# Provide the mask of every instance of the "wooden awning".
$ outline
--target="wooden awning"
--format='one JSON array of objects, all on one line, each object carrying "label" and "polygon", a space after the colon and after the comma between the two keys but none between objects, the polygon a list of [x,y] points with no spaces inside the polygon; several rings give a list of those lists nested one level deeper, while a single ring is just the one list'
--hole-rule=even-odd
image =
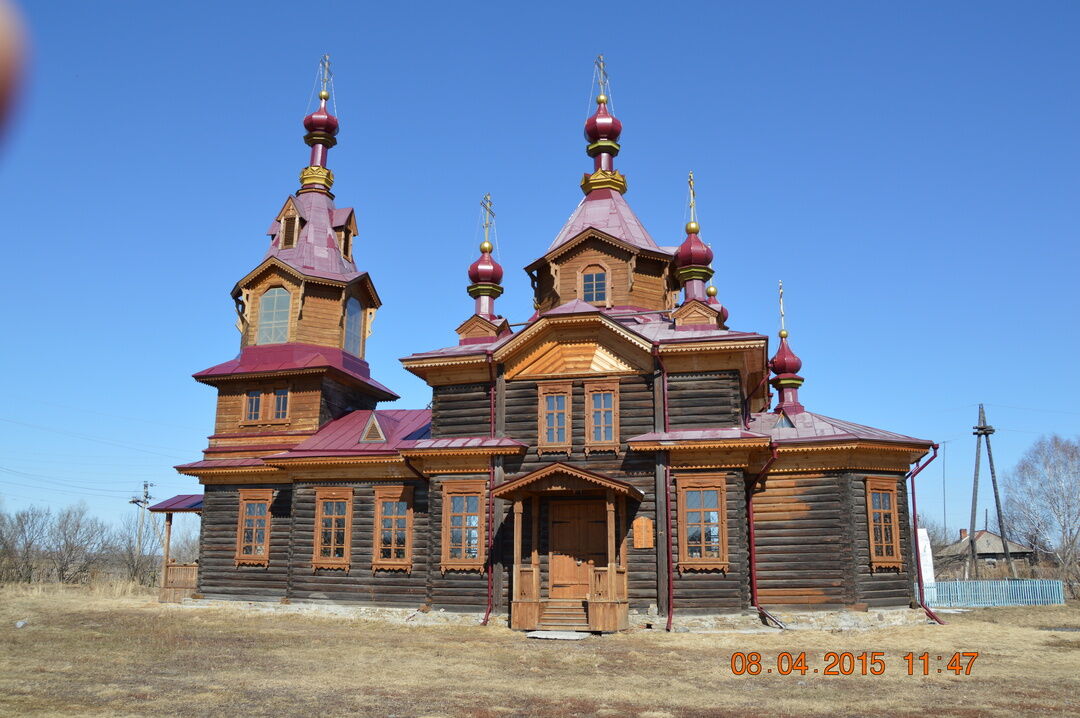
[{"label": "wooden awning", "polygon": [[641,500],[645,494],[629,483],[562,463],[557,462],[518,478],[508,481],[495,488],[491,494],[496,498],[510,499],[533,494],[547,493],[603,490]]}]

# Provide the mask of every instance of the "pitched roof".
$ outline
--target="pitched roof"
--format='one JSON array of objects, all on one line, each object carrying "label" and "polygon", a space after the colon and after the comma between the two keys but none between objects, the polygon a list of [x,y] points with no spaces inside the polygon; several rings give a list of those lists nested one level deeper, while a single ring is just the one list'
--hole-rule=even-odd
[{"label": "pitched roof", "polygon": [[398,395],[371,378],[367,362],[339,348],[295,343],[246,346],[236,358],[193,374],[194,379],[208,383],[216,379],[262,373],[284,373],[323,368],[334,370],[365,386],[370,394],[383,400],[398,399]]},{"label": "pitched roof", "polygon": [[591,228],[596,229],[641,249],[656,251],[661,251],[627,203],[620,192],[609,189],[596,189],[582,199],[548,249],[549,252],[569,241],[587,229]]},{"label": "pitched roof", "polygon": [[147,511],[156,512],[166,512],[170,513],[183,512],[201,512],[203,505],[204,494],[196,494],[194,495],[178,495],[148,507]]},{"label": "pitched roof", "polygon": [[[265,459],[290,459],[329,456],[394,455],[404,442],[428,438],[430,434],[431,409],[398,409],[394,410],[361,410],[352,412],[326,424],[313,435],[289,450]],[[361,441],[373,414],[382,431],[385,441]]]},{"label": "pitched roof", "polygon": [[[788,442],[799,443],[811,441],[864,440],[896,443],[932,445],[931,441],[908,436],[847,421],[835,419],[810,412],[803,412],[790,415],[774,413],[753,413],[749,425],[749,431],[769,435],[778,443]],[[780,421],[786,415],[788,422]]]},{"label": "pitched roof", "polygon": [[[1003,554],[1004,550],[1001,536],[987,530],[980,530],[975,532],[975,551],[977,555],[988,554]],[[939,556],[965,555],[970,551],[969,544],[969,537],[966,536],[958,541],[943,548],[937,552]],[[1032,548],[1024,546],[1009,540],[1008,545],[1011,554],[1025,554],[1034,552]]]},{"label": "pitched roof", "polygon": [[293,202],[304,221],[304,225],[297,238],[294,247],[283,249],[278,246],[279,221],[273,222],[267,233],[274,236],[265,258],[276,257],[303,274],[337,281],[348,282],[360,275],[353,261],[344,258],[339,247],[334,227],[343,224],[352,208],[335,209],[332,198],[320,192],[306,192],[291,197]]}]

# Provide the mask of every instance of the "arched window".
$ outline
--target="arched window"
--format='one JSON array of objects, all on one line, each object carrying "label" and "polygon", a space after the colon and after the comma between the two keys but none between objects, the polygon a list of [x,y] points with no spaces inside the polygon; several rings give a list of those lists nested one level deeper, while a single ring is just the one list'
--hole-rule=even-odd
[{"label": "arched window", "polygon": [[286,289],[279,287],[275,287],[268,290],[261,296],[259,307],[259,322],[257,344],[266,344],[283,343],[288,341],[288,334],[291,297]]},{"label": "arched window", "polygon": [[358,299],[351,297],[346,301],[345,316],[345,341],[344,345],[347,352],[360,356],[361,345],[362,317],[362,306]]},{"label": "arched window", "polygon": [[606,270],[601,266],[595,265],[591,265],[582,270],[582,297],[585,302],[607,302],[607,275]]}]

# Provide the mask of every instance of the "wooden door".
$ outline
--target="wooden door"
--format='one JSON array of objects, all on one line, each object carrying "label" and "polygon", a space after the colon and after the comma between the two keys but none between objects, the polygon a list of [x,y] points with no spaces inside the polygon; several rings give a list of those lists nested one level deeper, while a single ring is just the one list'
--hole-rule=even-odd
[{"label": "wooden door", "polygon": [[582,501],[552,501],[550,510],[551,518],[551,550],[549,568],[549,598],[584,599],[588,593],[591,567],[607,565],[606,542],[607,527],[604,503],[599,500]]}]

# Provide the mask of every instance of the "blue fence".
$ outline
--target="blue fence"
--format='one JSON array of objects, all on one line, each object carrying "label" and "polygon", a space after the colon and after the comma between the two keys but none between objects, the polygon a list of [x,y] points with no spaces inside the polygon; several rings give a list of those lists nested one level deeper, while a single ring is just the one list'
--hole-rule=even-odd
[{"label": "blue fence", "polygon": [[1059,580],[1022,580],[952,581],[942,581],[925,586],[925,598],[928,605],[935,607],[982,607],[1028,605],[1045,605],[1064,604],[1064,591],[1063,582]]}]

